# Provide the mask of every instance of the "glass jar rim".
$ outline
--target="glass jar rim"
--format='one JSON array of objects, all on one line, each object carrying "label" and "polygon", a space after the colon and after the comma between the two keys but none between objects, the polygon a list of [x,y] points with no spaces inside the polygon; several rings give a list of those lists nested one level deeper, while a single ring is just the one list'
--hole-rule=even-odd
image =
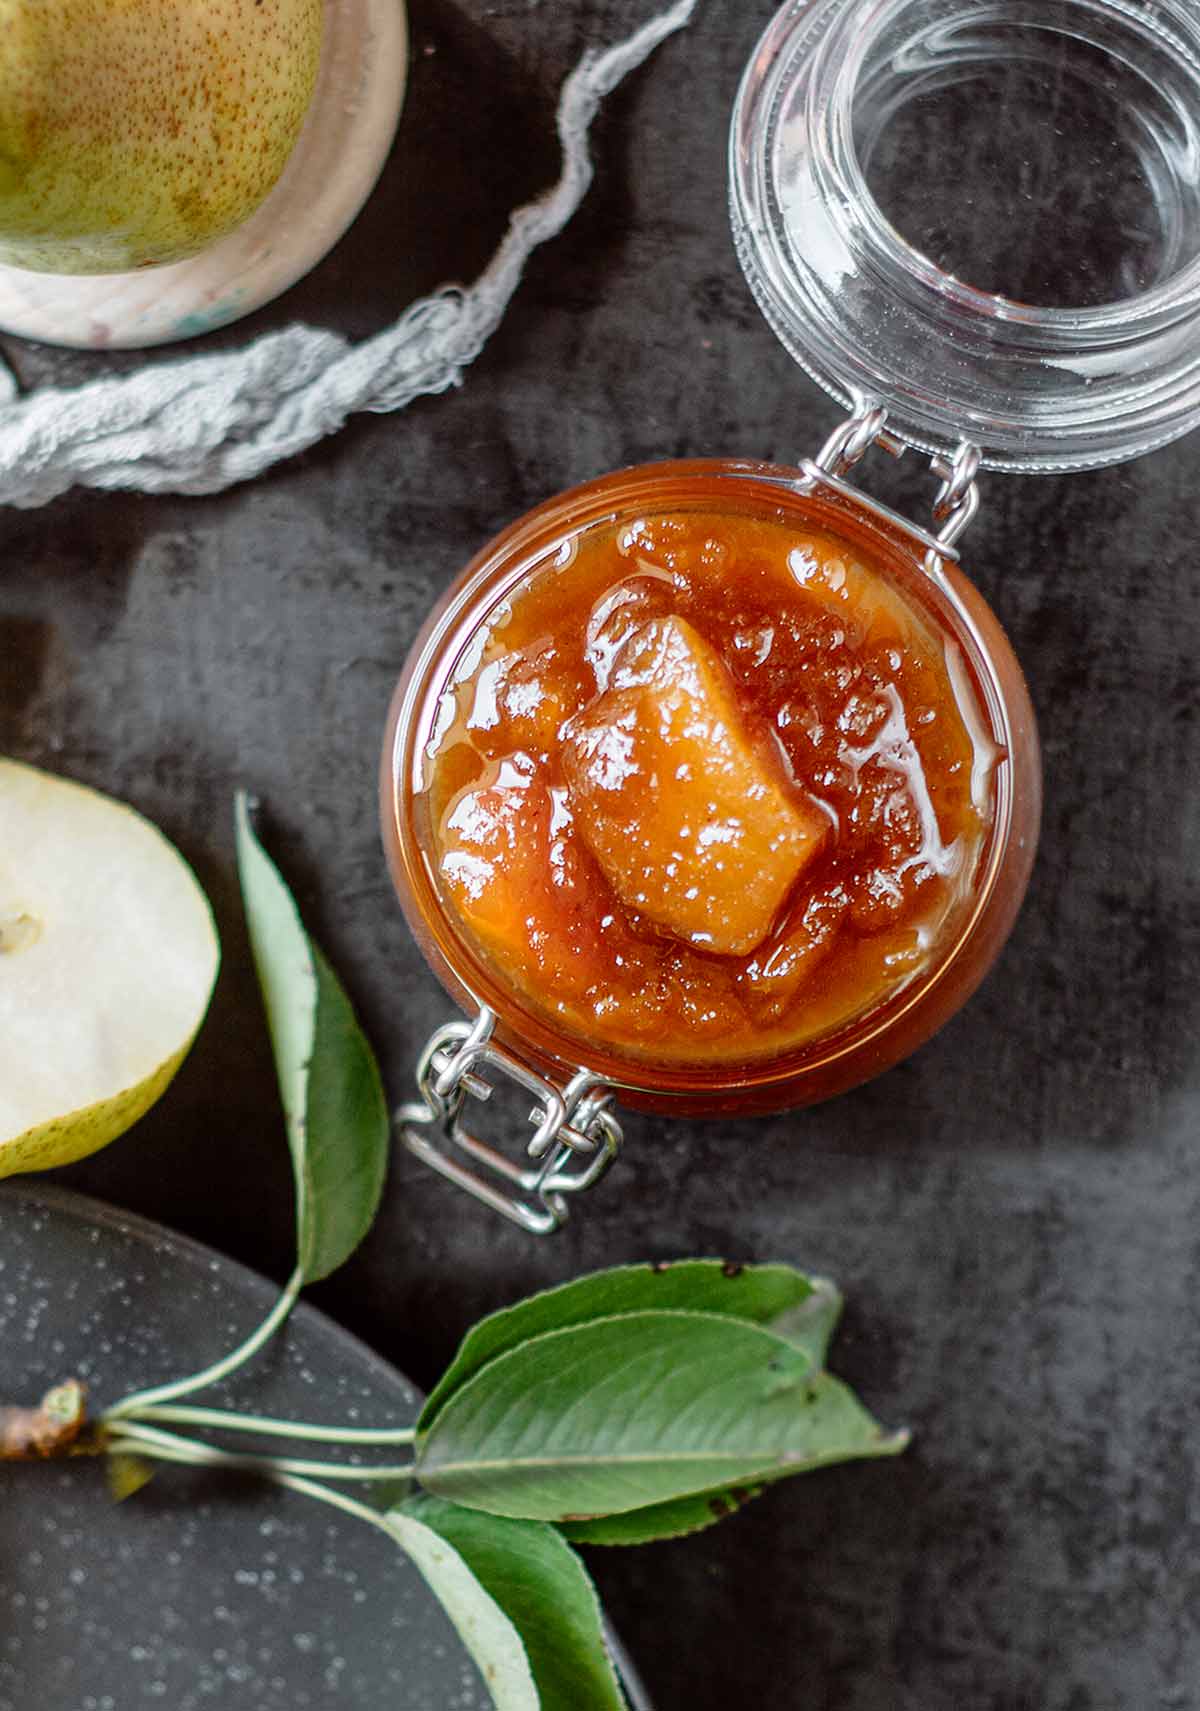
[{"label": "glass jar rim", "polygon": [[[454,921],[430,872],[427,851],[407,810],[421,793],[421,758],[434,726],[437,699],[484,624],[538,561],[544,562],[566,530],[598,525],[644,506],[648,499],[725,479],[740,502],[804,503],[810,526],[846,529],[848,502],[812,484],[797,469],[746,460],[709,459],[653,463],[613,472],[549,499],[503,530],[470,562],[425,623],[394,696],[381,763],[381,809],[389,863],[409,924],[442,982],[466,1008],[485,1006],[499,1017],[501,1037],[544,1070],[587,1070],[627,1095],[695,1099],[698,1094],[759,1095],[794,1081],[798,1074],[819,1076],[876,1050],[885,1068],[883,1040],[954,984],[977,943],[995,929],[991,917],[1010,860],[1031,864],[1033,848],[1018,844],[1021,819],[1011,765],[997,773],[994,820],[983,849],[975,892],[946,950],[891,1002],[849,1021],[828,1036],[768,1058],[711,1066],[678,1060],[659,1064],[604,1047],[591,1050],[571,1030],[542,1015],[494,973]],[[929,584],[928,601],[965,655],[991,735],[1012,757],[1031,742],[1037,776],[1032,714],[1024,737],[996,657],[996,643],[983,635],[969,602],[983,599],[952,566],[925,564],[912,542],[863,509],[854,513],[854,524],[887,563],[902,562]],[[1014,659],[1010,661],[1022,695],[1027,693]],[[873,1070],[847,1079],[849,1086]]]},{"label": "glass jar rim", "polygon": [[[1125,298],[1080,307],[1038,306],[976,287],[949,272],[908,241],[884,213],[870,190],[854,145],[852,107],[871,54],[908,13],[933,14],[928,0],[791,0],[770,21],[745,70],[736,99],[729,142],[730,208],[736,251],[758,304],[789,352],[835,399],[856,410],[876,401],[888,409],[888,429],[908,445],[942,456],[965,440],[979,447],[984,466],[1032,472],[1098,467],[1140,455],[1200,425],[1200,250],[1174,272]],[[1005,8],[1005,25],[1045,29],[1069,13],[1171,55],[1195,94],[1194,119],[1200,136],[1200,15],[1164,0],[1157,18],[1123,0],[1046,0],[1033,16],[1026,7]],[[789,199],[814,221],[815,239],[802,255],[791,241],[786,210]],[[980,17],[976,0],[941,0],[942,24]]]}]

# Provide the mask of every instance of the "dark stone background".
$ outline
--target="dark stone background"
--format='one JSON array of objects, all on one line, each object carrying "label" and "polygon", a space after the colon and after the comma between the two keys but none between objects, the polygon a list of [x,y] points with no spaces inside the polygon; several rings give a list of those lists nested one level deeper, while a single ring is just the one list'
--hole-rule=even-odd
[{"label": "dark stone background", "polygon": [[[1196,1415],[1200,953],[1195,776],[1200,730],[1196,445],[1184,441],[1124,469],[1062,478],[990,478],[964,555],[1024,659],[1044,733],[1048,809],[1035,883],[1011,943],[982,991],[933,1043],[875,1084],[815,1111],[751,1123],[629,1120],[627,1156],[562,1236],[537,1245],[397,1157],[382,1216],[362,1252],[313,1298],[421,1384],[429,1386],[473,1318],[531,1289],[619,1260],[691,1253],[786,1259],[836,1276],[850,1300],[834,1363],[887,1422],[913,1426],[915,1445],[901,1461],[835,1470],[776,1489],[733,1521],[694,1540],[591,1558],[605,1598],[664,1711],[811,1705],[828,1711],[1126,1711],[1200,1704]],[[40,512],[0,515],[0,748],[133,800],[180,844],[215,902],[226,958],[211,1018],[175,1086],[133,1135],[61,1179],[189,1233],[279,1279],[291,1268],[289,1177],[271,1066],[235,890],[231,793],[245,783],[264,799],[263,830],[377,1042],[392,1098],[404,1098],[418,1046],[448,1005],[411,943],[391,893],[377,837],[375,763],[389,691],[425,609],[474,549],[502,523],[556,490],[614,466],[656,456],[737,453],[789,459],[815,448],[837,416],[758,319],[732,253],[726,218],[725,131],[738,76],[771,6],[710,4],[612,98],[596,129],[597,183],[571,228],[536,257],[504,324],[457,393],[369,419],[250,487],[204,501],[76,494]],[[651,9],[639,0],[414,0],[412,85],[396,151],[373,201],[339,249],[284,301],[206,347],[299,317],[365,336],[421,291],[478,272],[515,205],[554,177],[553,106],[561,76],[586,44],[614,38]],[[5,343],[24,381],[70,382],[134,362]],[[871,479],[915,513],[928,501],[928,474],[913,457]]]}]

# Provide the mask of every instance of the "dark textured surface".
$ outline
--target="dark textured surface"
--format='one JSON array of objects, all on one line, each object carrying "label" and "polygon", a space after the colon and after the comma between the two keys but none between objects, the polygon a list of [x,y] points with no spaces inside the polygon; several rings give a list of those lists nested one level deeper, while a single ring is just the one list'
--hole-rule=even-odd
[{"label": "dark textured surface", "polygon": [[[751,1124],[630,1121],[627,1157],[563,1236],[537,1246],[397,1158],[383,1215],[363,1252],[315,1298],[422,1384],[433,1380],[471,1318],[535,1286],[621,1259],[697,1253],[788,1259],[835,1275],[851,1300],[834,1363],[887,1421],[915,1427],[915,1447],[899,1462],[833,1471],[774,1491],[724,1527],[686,1543],[592,1557],[606,1599],[664,1711],[811,1705],[825,1711],[1143,1711],[1200,1705],[1196,1394],[1200,1348],[1196,1038],[1200,993],[1196,776],[1200,731],[1196,444],[1182,442],[1124,470],[1059,479],[991,479],[964,557],[1014,638],[1042,720],[1048,797],[1042,850],[1028,904],[1000,964],[966,1011],[907,1065],[825,1109]],[[392,1097],[403,1097],[417,1046],[447,1006],[408,937],[389,889],[376,831],[376,752],[391,685],[426,606],[488,533],[536,500],[607,468],[657,455],[735,453],[793,458],[821,441],[836,412],[795,369],[753,309],[730,248],[725,210],[725,126],[738,75],[771,7],[709,5],[616,95],[597,125],[595,189],[568,232],[535,258],[509,317],[458,393],[367,421],[252,487],[201,502],[76,495],[42,513],[0,515],[0,747],[130,798],[177,839],[215,901],[227,958],[212,1016],[177,1084],[134,1134],[64,1177],[282,1277],[290,1267],[289,1174],[235,889],[229,803],[240,782],[264,798],[263,829],[378,1043]],[[553,176],[552,106],[560,76],[585,44],[617,34],[649,9],[628,0],[417,2],[411,98],[386,179],[353,234],[307,283],[225,342],[296,315],[365,335],[417,292],[477,271],[516,202]],[[108,366],[102,359],[10,347],[25,379],[79,379]],[[928,500],[929,478],[912,459],[871,479],[915,511]]]}]

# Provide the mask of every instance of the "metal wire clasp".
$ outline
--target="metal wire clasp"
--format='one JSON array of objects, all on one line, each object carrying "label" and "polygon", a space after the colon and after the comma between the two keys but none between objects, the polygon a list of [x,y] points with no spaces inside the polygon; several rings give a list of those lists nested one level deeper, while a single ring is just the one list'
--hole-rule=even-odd
[{"label": "metal wire clasp", "polygon": [[[622,1142],[621,1126],[608,1107],[613,1092],[607,1083],[582,1069],[561,1089],[493,1041],[496,1014],[482,1006],[475,1021],[454,1020],[438,1029],[426,1045],[416,1072],[421,1100],[400,1106],[395,1115],[398,1140],[414,1155],[491,1208],[535,1235],[549,1234],[567,1221],[567,1197],[590,1188],[612,1164]],[[525,1149],[529,1165],[515,1164],[464,1126],[461,1116],[467,1097],[486,1102],[494,1088],[480,1070],[495,1071],[535,1097],[529,1120],[537,1126]],[[454,1156],[454,1150],[467,1154],[478,1169]],[[520,1190],[516,1195],[505,1184]]]},{"label": "metal wire clasp", "polygon": [[802,461],[801,467],[809,481],[831,488],[907,532],[935,558],[958,559],[955,543],[978,512],[980,497],[976,477],[980,461],[979,448],[967,441],[960,443],[952,457],[934,456],[930,465],[941,484],[931,507],[936,533],[925,529],[851,485],[845,478],[874,445],[899,458],[907,450],[904,442],[886,429],[887,412],[883,405],[864,399],[853,414],[837,426],[815,458]]},{"label": "metal wire clasp", "polygon": [[938,525],[937,539],[944,550],[951,548],[976,515],[981,501],[976,476],[980,461],[980,448],[964,440],[957,448],[952,458],[936,457],[931,460],[931,468],[942,481],[932,506],[934,520]]}]

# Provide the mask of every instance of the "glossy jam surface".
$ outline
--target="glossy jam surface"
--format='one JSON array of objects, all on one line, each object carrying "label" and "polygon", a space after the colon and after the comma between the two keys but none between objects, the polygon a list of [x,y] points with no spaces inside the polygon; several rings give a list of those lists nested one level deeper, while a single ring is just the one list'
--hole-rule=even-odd
[{"label": "glossy jam surface", "polygon": [[588,527],[543,556],[463,651],[442,694],[422,770],[423,842],[432,883],[465,941],[517,998],[570,1036],[636,1061],[746,1064],[826,1038],[903,991],[936,958],[967,910],[992,819],[995,754],[963,657],[915,589],[843,539],[779,516],[682,507]]}]

